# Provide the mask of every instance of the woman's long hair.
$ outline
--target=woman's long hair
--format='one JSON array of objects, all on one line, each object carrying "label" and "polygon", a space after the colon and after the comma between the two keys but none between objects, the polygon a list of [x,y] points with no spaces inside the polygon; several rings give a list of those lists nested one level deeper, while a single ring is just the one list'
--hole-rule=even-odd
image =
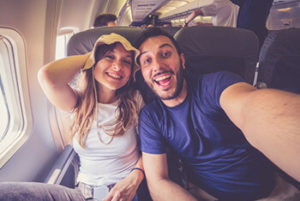
[{"label": "woman's long hair", "polygon": [[[95,80],[93,71],[98,61],[103,58],[105,53],[114,49],[117,43],[109,45],[103,45],[99,46],[96,50],[95,57],[95,63],[93,67],[89,69],[82,72],[79,82],[79,94],[77,104],[74,110],[74,117],[73,122],[71,126],[71,141],[76,134],[78,134],[78,141],[81,146],[85,148],[85,141],[94,121],[97,120],[98,87]],[[116,91],[116,95],[119,100],[119,104],[117,110],[117,115],[116,122],[112,125],[103,125],[104,131],[106,126],[114,129],[107,129],[112,137],[119,136],[124,134],[129,127],[137,118],[138,113],[135,98],[134,98],[136,91],[133,86],[133,76],[135,64],[134,59],[134,53],[132,53],[132,60],[131,73],[130,78],[126,85]],[[101,96],[101,91],[99,95]]]}]

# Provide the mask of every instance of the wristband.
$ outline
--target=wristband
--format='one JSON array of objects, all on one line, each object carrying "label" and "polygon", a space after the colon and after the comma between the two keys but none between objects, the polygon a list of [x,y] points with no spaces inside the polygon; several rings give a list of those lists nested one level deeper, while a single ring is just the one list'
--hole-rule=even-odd
[{"label": "wristband", "polygon": [[130,172],[135,171],[133,170],[138,170],[142,172],[145,178],[145,173],[143,169],[139,168],[132,168]]}]

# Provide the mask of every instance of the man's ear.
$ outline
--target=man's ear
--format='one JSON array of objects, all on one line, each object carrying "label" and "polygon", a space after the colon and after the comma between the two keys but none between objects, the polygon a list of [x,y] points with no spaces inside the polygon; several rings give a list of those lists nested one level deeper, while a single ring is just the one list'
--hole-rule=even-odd
[{"label": "man's ear", "polygon": [[182,53],[181,52],[180,57],[182,63],[183,69],[187,68],[185,66],[185,60],[184,53]]}]

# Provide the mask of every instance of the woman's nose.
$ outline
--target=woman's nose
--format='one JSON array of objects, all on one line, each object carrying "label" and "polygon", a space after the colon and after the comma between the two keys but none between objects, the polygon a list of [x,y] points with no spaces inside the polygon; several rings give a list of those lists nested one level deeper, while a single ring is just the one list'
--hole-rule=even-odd
[{"label": "woman's nose", "polygon": [[115,61],[115,63],[114,61],[112,65],[113,67],[114,72],[115,71],[119,71],[121,68],[120,62],[119,61]]}]

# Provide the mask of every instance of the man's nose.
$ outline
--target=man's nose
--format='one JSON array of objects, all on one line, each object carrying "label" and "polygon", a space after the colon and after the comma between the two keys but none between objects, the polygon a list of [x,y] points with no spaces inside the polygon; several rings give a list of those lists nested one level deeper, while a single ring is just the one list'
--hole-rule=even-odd
[{"label": "man's nose", "polygon": [[152,70],[155,74],[155,72],[159,72],[161,68],[162,64],[162,63],[161,59],[157,58],[154,58],[153,61],[152,66]]}]

